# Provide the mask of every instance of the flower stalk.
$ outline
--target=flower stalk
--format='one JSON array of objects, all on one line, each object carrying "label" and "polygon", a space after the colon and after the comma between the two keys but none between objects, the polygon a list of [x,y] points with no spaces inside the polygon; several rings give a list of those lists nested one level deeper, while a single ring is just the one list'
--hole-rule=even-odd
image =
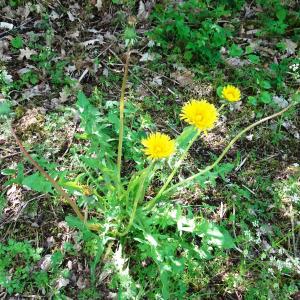
[{"label": "flower stalk", "polygon": [[142,199],[143,199],[146,187],[145,186],[145,182],[153,168],[155,162],[153,161],[144,171],[142,175],[141,173],[141,178],[139,184],[138,190],[135,196],[132,211],[129,220],[129,221],[124,231],[122,232],[118,232],[117,231],[116,236],[122,237],[128,234],[132,226],[136,215],[138,204]]},{"label": "flower stalk", "polygon": [[[241,131],[233,138],[220,155],[213,164],[212,164],[201,170],[197,173],[174,185],[168,189],[163,191],[161,194],[161,192],[154,198],[156,203],[163,194],[167,194],[173,191],[182,186],[184,186],[198,177],[202,175],[216,167],[223,158],[236,142],[240,137],[244,135],[244,134],[260,124],[272,119],[278,117],[295,105],[293,103],[288,106],[280,111],[272,115],[266,117],[252,124],[245,128]],[[151,209],[153,206],[152,204]]]},{"label": "flower stalk", "polygon": [[126,86],[128,78],[128,70],[130,58],[130,52],[128,52],[126,56],[126,59],[124,73],[121,90],[120,103],[119,109],[120,115],[119,114],[120,122],[119,130],[118,151],[117,162],[118,174],[119,182],[121,178],[122,158],[122,152],[124,133],[124,118],[125,98],[125,94]]},{"label": "flower stalk", "polygon": [[150,201],[148,203],[145,208],[150,211],[164,192],[170,183],[180,167],[186,157],[189,150],[192,145],[196,140],[199,136],[201,132],[198,129],[194,136],[190,141],[186,148],[181,155],[173,170],[169,176],[168,177],[165,183],[159,191],[157,195]]}]

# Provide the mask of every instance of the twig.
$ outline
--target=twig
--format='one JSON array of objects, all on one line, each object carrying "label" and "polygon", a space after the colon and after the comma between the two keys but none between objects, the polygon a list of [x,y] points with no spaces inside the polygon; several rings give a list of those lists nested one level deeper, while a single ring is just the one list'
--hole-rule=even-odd
[{"label": "twig", "polygon": [[236,172],[240,170],[247,160],[249,156],[249,153],[241,162],[235,169]]},{"label": "twig", "polygon": [[88,73],[89,69],[87,68],[86,68],[80,77],[78,81],[80,83],[87,73]]},{"label": "twig", "polygon": [[0,161],[4,159],[5,159],[18,155],[22,153],[23,152],[17,152],[4,156],[0,157]]},{"label": "twig", "polygon": [[24,155],[40,173],[52,184],[60,195],[67,201],[74,211],[79,218],[83,221],[84,221],[84,217],[76,203],[71,198],[59,185],[39,164],[34,160],[24,147],[14,131],[12,127],[11,128],[11,132],[21,150],[21,151]]},{"label": "twig", "polygon": [[124,127],[124,121],[125,93],[128,76],[128,68],[130,57],[130,52],[128,52],[126,57],[126,61],[123,79],[121,91],[120,104],[120,109],[119,107],[120,113],[120,119],[118,147],[118,155],[117,159],[118,173],[118,177],[120,180],[121,174],[122,154],[123,141]]},{"label": "twig", "polygon": [[9,233],[9,232],[14,230],[16,226],[17,221],[22,213],[29,203],[35,200],[42,198],[42,197],[46,195],[45,194],[39,195],[31,199],[25,203],[23,205],[19,210],[19,213],[18,211],[17,216],[11,218],[9,216],[7,221],[7,217],[6,220],[0,220],[0,226],[2,226],[8,223],[10,223],[10,219],[14,220],[13,228],[10,227],[7,229],[5,234],[1,236],[1,240],[5,240],[5,239]]},{"label": "twig", "polygon": [[97,57],[101,56],[103,54],[113,46],[112,42],[111,44],[110,44],[102,51],[95,57]]},{"label": "twig", "polygon": [[254,195],[255,195],[257,194],[245,185],[243,183],[242,186],[248,190],[248,191]]}]

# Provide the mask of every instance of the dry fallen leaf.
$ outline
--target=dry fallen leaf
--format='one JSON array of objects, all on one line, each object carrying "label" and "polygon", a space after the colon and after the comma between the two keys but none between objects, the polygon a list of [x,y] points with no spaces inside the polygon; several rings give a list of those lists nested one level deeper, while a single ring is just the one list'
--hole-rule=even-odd
[{"label": "dry fallen leaf", "polygon": [[52,10],[51,14],[49,15],[50,19],[55,20],[59,18],[60,17],[58,13],[56,11]]},{"label": "dry fallen leaf", "polygon": [[291,122],[293,121],[291,121],[287,120],[289,121],[284,121],[282,124],[283,127],[291,134],[297,139],[300,139],[300,135],[299,131],[298,131],[296,126]]},{"label": "dry fallen leaf", "polygon": [[137,17],[138,19],[143,20],[147,18],[148,14],[146,11],[145,7],[145,3],[144,5],[143,1],[140,0],[139,5]]},{"label": "dry fallen leaf", "polygon": [[73,264],[71,260],[70,259],[67,263],[67,266],[69,270],[72,270],[73,266]]},{"label": "dry fallen leaf", "polygon": [[214,91],[213,87],[210,83],[200,82],[195,81],[191,87],[191,92],[198,98],[202,98],[208,96],[210,96],[213,92]]},{"label": "dry fallen leaf", "polygon": [[298,44],[289,39],[285,39],[284,42],[285,42],[287,54],[290,54],[288,55],[294,54],[297,48]]},{"label": "dry fallen leaf", "polygon": [[[25,205],[24,200],[24,192],[22,188],[15,184],[14,184],[7,190],[6,194],[7,204],[8,204],[4,209],[2,215],[0,215],[0,226],[1,226],[6,223],[8,223],[12,221],[17,219],[19,215],[19,213]],[[0,137],[0,142],[2,139],[0,135]]]},{"label": "dry fallen leaf", "polygon": [[70,38],[74,38],[75,39],[79,37],[80,35],[79,31],[77,30],[73,32],[68,34],[67,36]]},{"label": "dry fallen leaf", "polygon": [[50,254],[48,254],[44,256],[39,263],[40,267],[43,271],[48,271],[50,269],[51,265],[51,259],[52,255]]},{"label": "dry fallen leaf", "polygon": [[116,35],[115,37],[112,33],[111,33],[108,31],[104,34],[104,37],[110,41],[117,41]]},{"label": "dry fallen leaf", "polygon": [[253,136],[255,135],[252,134],[250,134],[246,136],[246,139],[250,141],[254,140],[253,139]]},{"label": "dry fallen leaf", "polygon": [[109,73],[107,68],[104,68],[103,73],[104,76],[107,77]]},{"label": "dry fallen leaf", "polygon": [[181,86],[185,87],[193,84],[193,81],[194,75],[191,71],[187,70],[185,70],[182,72],[178,71],[171,73],[171,78],[175,79]]},{"label": "dry fallen leaf", "polygon": [[100,11],[102,7],[103,3],[102,4],[102,0],[97,0],[95,4],[96,8]]},{"label": "dry fallen leaf", "polygon": [[62,277],[58,278],[56,283],[56,287],[58,290],[62,288],[67,286],[70,282],[70,280]]},{"label": "dry fallen leaf", "polygon": [[150,84],[153,86],[161,86],[163,82],[162,81],[161,76],[155,76]]},{"label": "dry fallen leaf", "polygon": [[0,22],[0,27],[1,29],[5,29],[12,30],[14,26],[12,23],[2,22]]},{"label": "dry fallen leaf", "polygon": [[76,18],[74,16],[69,10],[67,13],[68,17],[71,22],[75,21]]},{"label": "dry fallen leaf", "polygon": [[8,61],[12,59],[12,57],[5,54],[4,53],[8,50],[9,46],[9,44],[7,40],[0,40],[0,61]]},{"label": "dry fallen leaf", "polygon": [[24,199],[24,195],[22,192],[22,188],[15,184],[13,184],[7,191],[6,196],[7,194],[7,198],[6,198],[9,205],[10,206],[6,208],[8,209],[12,209],[14,207],[20,206],[22,203]]},{"label": "dry fallen leaf", "polygon": [[28,3],[24,6],[19,6],[16,11],[17,15],[21,17],[23,21],[24,20],[25,20],[29,15],[31,11],[31,7],[32,5],[30,2]]},{"label": "dry fallen leaf", "polygon": [[288,106],[289,104],[289,103],[284,97],[280,96],[273,96],[272,100],[281,108],[284,108]]},{"label": "dry fallen leaf", "polygon": [[18,133],[22,133],[23,134],[35,128],[37,128],[42,127],[42,126],[44,122],[44,116],[46,112],[44,108],[40,107],[38,108],[28,109],[25,114],[16,124],[16,128]]},{"label": "dry fallen leaf", "polygon": [[241,111],[242,109],[243,102],[242,101],[239,101],[235,102],[230,102],[229,109],[231,111]]},{"label": "dry fallen leaf", "polygon": [[11,56],[5,55],[4,54],[0,52],[0,61],[9,61],[13,58]]},{"label": "dry fallen leaf", "polygon": [[68,89],[67,88],[63,88],[63,90],[59,93],[60,97],[59,99],[61,104],[62,103],[63,103],[67,101],[69,96],[70,96],[70,93]]},{"label": "dry fallen leaf", "polygon": [[247,59],[242,59],[234,57],[229,57],[231,58],[226,58],[225,60],[228,65],[232,67],[241,67],[246,66],[251,64],[251,62]]},{"label": "dry fallen leaf", "polygon": [[94,45],[96,43],[103,44],[104,42],[103,36],[101,35],[99,35],[98,38],[89,40],[86,41],[81,43],[81,45],[85,46],[85,47],[89,45]]},{"label": "dry fallen leaf", "polygon": [[29,99],[36,96],[40,95],[44,95],[48,93],[50,90],[50,86],[48,84],[42,83],[38,85],[36,85],[25,90],[24,89],[23,96],[22,94],[23,99]]},{"label": "dry fallen leaf", "polygon": [[82,276],[80,276],[77,281],[76,284],[77,286],[80,290],[86,288],[88,281],[87,279]]},{"label": "dry fallen leaf", "polygon": [[140,62],[153,61],[155,58],[155,54],[147,52],[141,55],[143,56],[140,58]]},{"label": "dry fallen leaf", "polygon": [[25,49],[20,49],[20,55],[18,56],[18,60],[23,60],[25,56],[26,59],[30,59],[31,55],[35,55],[38,53],[35,50],[31,49],[30,50],[27,46]]}]

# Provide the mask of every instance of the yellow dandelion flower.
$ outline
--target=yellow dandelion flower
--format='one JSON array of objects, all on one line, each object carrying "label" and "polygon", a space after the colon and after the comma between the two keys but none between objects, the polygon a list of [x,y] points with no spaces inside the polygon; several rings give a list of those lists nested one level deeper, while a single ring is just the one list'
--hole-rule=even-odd
[{"label": "yellow dandelion flower", "polygon": [[143,150],[147,156],[151,159],[157,159],[166,158],[172,155],[175,151],[175,141],[170,139],[168,135],[160,133],[151,133],[147,138],[142,140],[142,144],[146,148]]},{"label": "yellow dandelion flower", "polygon": [[192,100],[184,105],[181,111],[180,118],[181,119],[185,121],[189,124],[194,126],[200,130],[205,132],[210,129],[214,127],[214,123],[216,122],[218,117],[218,113],[216,107],[212,104],[208,103],[205,99],[200,100],[196,100],[192,99]]},{"label": "yellow dandelion flower", "polygon": [[241,98],[241,93],[239,89],[238,88],[231,85],[227,85],[227,86],[223,88],[222,93],[222,97],[231,102],[235,102],[240,100]]}]

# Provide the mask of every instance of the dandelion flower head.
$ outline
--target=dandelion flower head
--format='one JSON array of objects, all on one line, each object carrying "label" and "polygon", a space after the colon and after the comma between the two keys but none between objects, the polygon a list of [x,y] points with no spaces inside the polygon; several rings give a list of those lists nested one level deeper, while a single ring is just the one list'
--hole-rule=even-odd
[{"label": "dandelion flower head", "polygon": [[213,128],[215,123],[216,122],[218,117],[218,113],[216,107],[212,104],[208,103],[207,101],[203,99],[199,100],[192,99],[192,100],[185,104],[182,109],[181,111],[180,118],[181,119],[185,121],[189,124],[194,126],[200,130],[205,132],[208,130]]},{"label": "dandelion flower head", "polygon": [[153,133],[148,136],[147,138],[142,140],[142,145],[145,147],[143,151],[150,159],[159,159],[166,158],[172,155],[175,151],[175,141],[171,139],[168,135],[161,133],[156,132],[158,133]]},{"label": "dandelion flower head", "polygon": [[240,100],[241,98],[241,93],[239,89],[238,88],[231,85],[228,85],[224,87],[222,91],[222,97],[227,100],[231,102],[235,102]]}]

